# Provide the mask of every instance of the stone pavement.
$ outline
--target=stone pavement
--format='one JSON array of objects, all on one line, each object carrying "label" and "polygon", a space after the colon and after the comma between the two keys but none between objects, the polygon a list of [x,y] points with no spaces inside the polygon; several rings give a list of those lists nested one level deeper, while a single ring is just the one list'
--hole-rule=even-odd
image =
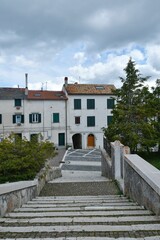
[{"label": "stone pavement", "polygon": [[160,240],[160,217],[154,215],[149,211],[121,195],[116,185],[110,180],[101,177],[100,164],[101,159],[99,150],[94,149],[92,150],[69,150],[65,156],[61,165],[62,171],[62,178],[56,179],[48,183],[43,190],[40,196],[34,199],[13,212],[0,219],[0,240],[5,239],[30,240],[34,239],[39,240],[49,240],[53,239],[62,240],[111,240],[115,239],[122,240],[132,240],[136,239],[143,240]]}]

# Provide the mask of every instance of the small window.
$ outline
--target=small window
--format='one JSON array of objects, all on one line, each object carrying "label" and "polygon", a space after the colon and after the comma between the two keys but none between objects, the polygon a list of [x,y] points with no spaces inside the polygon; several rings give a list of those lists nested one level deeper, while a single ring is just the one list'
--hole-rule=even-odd
[{"label": "small window", "polygon": [[96,89],[99,90],[104,90],[104,86],[96,86]]},{"label": "small window", "polygon": [[95,99],[87,99],[87,109],[95,109]]},{"label": "small window", "polygon": [[13,115],[13,123],[19,124],[24,123],[24,115],[20,114],[15,114],[17,115]]},{"label": "small window", "polygon": [[2,114],[0,114],[0,124],[2,124]]},{"label": "small window", "polygon": [[37,113],[31,113],[33,114],[29,114],[29,122],[32,123],[40,123],[41,121],[41,114]]},{"label": "small window", "polygon": [[87,119],[87,127],[91,127],[95,126],[95,116],[88,116]]},{"label": "small window", "polygon": [[107,116],[107,124],[110,125],[112,121],[113,117],[114,116]]},{"label": "small window", "polygon": [[77,116],[75,118],[75,124],[80,124],[80,118],[81,117]]},{"label": "small window", "polygon": [[59,123],[59,113],[53,113],[53,123]]},{"label": "small window", "polygon": [[16,107],[20,107],[21,105],[21,99],[15,99],[15,105]]},{"label": "small window", "polygon": [[74,109],[81,109],[81,99],[74,99]]},{"label": "small window", "polygon": [[115,104],[114,101],[115,103],[115,99],[107,99],[107,109],[113,109]]}]

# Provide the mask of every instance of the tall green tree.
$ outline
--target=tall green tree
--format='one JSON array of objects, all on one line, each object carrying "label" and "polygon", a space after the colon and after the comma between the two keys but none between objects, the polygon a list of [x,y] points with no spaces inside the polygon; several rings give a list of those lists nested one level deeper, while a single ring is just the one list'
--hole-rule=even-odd
[{"label": "tall green tree", "polygon": [[153,99],[151,107],[153,107],[155,113],[154,113],[153,124],[155,128],[157,141],[158,145],[158,150],[160,153],[160,79],[157,79],[156,83],[156,87],[154,87],[152,88],[153,92]]},{"label": "tall green tree", "polygon": [[136,69],[135,62],[130,58],[125,69],[124,70],[125,74],[125,78],[120,77],[121,81],[123,84],[120,89],[115,90],[115,94],[117,103],[113,111],[113,118],[112,122],[105,131],[105,135],[110,141],[119,140],[125,145],[128,145],[131,149],[132,153],[137,150],[137,146],[148,149],[150,147],[155,145],[155,131],[150,120],[153,116],[154,112],[147,107],[149,106],[148,102],[151,97],[152,96],[147,87],[144,86],[144,82],[148,80],[149,77],[142,77],[138,69]]}]

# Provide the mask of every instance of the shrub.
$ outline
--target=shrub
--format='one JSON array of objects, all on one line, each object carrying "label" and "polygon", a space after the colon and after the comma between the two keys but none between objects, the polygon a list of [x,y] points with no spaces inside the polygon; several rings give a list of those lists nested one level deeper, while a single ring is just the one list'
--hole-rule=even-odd
[{"label": "shrub", "polygon": [[29,141],[25,139],[21,139],[12,134],[9,138],[5,139],[1,142],[0,143],[0,183],[9,182],[11,182],[23,180],[32,180],[40,170],[45,164],[46,159],[48,159],[54,156],[55,154],[55,149],[53,144],[48,141],[39,142],[35,141]]}]

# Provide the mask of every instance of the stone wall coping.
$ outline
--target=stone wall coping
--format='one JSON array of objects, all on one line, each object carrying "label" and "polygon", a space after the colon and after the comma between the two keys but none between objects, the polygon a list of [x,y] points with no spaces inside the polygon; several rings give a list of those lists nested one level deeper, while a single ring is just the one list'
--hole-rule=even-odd
[{"label": "stone wall coping", "polygon": [[36,179],[32,181],[24,181],[9,183],[0,184],[0,195],[2,195],[10,192],[17,191],[27,188],[35,186],[37,186],[38,182],[38,180]]},{"label": "stone wall coping", "polygon": [[150,164],[142,158],[136,154],[126,154],[125,157],[125,159],[130,166],[148,183],[159,195],[160,197],[160,171],[156,168]]}]

